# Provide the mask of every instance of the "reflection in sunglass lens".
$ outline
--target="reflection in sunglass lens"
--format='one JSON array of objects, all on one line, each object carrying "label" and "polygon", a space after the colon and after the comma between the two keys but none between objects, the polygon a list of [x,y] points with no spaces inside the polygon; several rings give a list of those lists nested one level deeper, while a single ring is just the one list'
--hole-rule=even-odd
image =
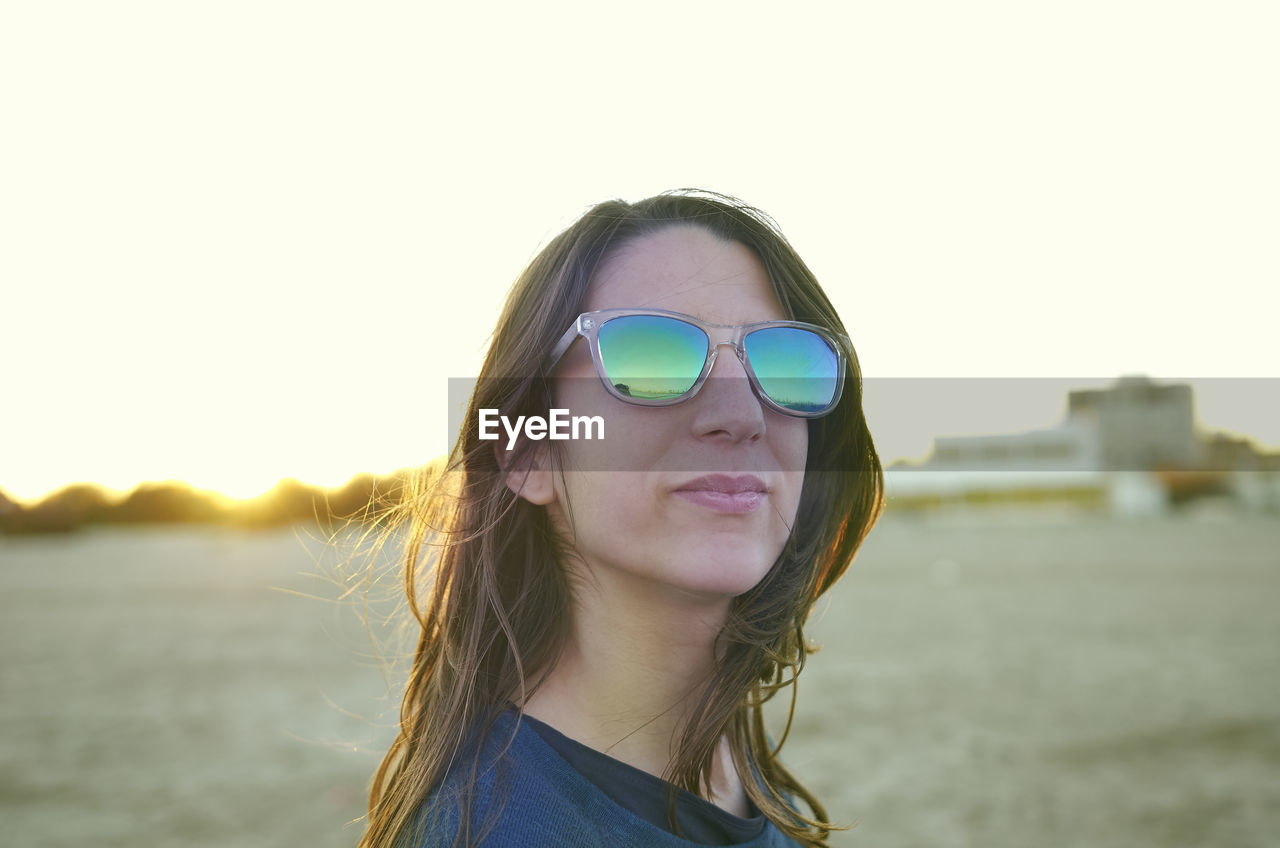
[{"label": "reflection in sunglass lens", "polygon": [[772,327],[755,331],[745,336],[744,345],[748,360],[762,390],[779,406],[802,413],[816,413],[828,410],[838,390],[839,359],[829,342],[810,330],[792,327]]},{"label": "reflection in sunglass lens", "polygon": [[612,385],[622,394],[642,399],[661,400],[676,398],[688,392],[697,380],[706,361],[709,342],[707,335],[698,327],[673,318],[661,316],[623,316],[605,322],[599,329],[598,338],[601,361]]}]

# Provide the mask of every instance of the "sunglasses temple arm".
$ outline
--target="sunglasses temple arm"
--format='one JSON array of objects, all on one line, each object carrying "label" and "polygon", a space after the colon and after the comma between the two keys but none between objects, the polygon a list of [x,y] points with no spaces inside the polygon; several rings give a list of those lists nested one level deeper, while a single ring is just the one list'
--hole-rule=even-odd
[{"label": "sunglasses temple arm", "polygon": [[547,358],[545,369],[546,373],[550,374],[580,333],[578,319],[571,325],[553,348]]}]

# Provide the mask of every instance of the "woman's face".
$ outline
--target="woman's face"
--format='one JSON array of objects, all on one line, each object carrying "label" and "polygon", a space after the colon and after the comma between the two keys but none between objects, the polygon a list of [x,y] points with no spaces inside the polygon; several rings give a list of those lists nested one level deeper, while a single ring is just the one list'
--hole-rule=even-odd
[{"label": "woman's face", "polygon": [[[547,505],[552,523],[569,537],[591,575],[625,578],[624,584],[647,590],[663,587],[692,595],[733,597],[749,590],[764,577],[787,541],[799,504],[808,444],[807,421],[765,409],[754,393],[742,364],[727,345],[720,348],[709,378],[694,398],[669,407],[644,407],[622,402],[607,393],[596,374],[586,340],[578,339],[555,371],[554,401],[572,415],[602,416],[605,439],[557,441],[563,473],[552,476],[554,490]],[[770,284],[766,270],[750,249],[693,225],[679,225],[630,242],[603,265],[592,284],[584,311],[618,308],[651,308],[686,313],[709,323],[734,325],[786,318]],[[706,480],[711,475],[728,475],[728,488],[759,490],[757,495],[724,496],[725,478]]]}]

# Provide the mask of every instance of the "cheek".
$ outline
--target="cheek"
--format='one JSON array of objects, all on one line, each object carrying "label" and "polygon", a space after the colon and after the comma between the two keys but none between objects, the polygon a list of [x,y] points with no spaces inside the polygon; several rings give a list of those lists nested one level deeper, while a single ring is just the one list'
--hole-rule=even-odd
[{"label": "cheek", "polygon": [[783,507],[786,520],[789,525],[794,523],[798,510],[804,482],[808,451],[808,422],[789,418],[784,437],[778,447],[778,458],[781,464],[787,499]]},{"label": "cheek", "polygon": [[783,471],[789,474],[798,473],[802,476],[807,464],[809,437],[808,422],[802,419],[786,418],[776,423],[777,438],[774,443],[774,451]]},{"label": "cheek", "polygon": [[[649,409],[627,404],[609,396],[594,376],[587,380],[559,380],[552,396],[557,408],[566,409],[571,417],[599,418],[603,427],[591,424],[580,429],[581,434],[591,433],[591,438],[566,439],[555,444],[565,468],[586,471],[611,471],[620,472],[653,470],[676,440],[681,422],[680,417],[660,409]],[[597,438],[602,429],[604,438]]]},{"label": "cheek", "polygon": [[548,507],[557,530],[580,551],[596,560],[612,560],[644,549],[661,530],[661,511],[652,498],[645,474],[638,472],[586,472],[566,472],[556,478],[557,500]]}]

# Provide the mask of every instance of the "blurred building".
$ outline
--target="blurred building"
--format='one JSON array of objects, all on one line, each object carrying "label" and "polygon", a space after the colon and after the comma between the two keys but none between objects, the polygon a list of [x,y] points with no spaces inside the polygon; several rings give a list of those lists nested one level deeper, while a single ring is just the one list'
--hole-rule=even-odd
[{"label": "blurred building", "polygon": [[1143,471],[1161,469],[1205,469],[1211,460],[1229,459],[1233,464],[1214,468],[1256,467],[1257,459],[1249,456],[1252,446],[1244,441],[1223,442],[1220,436],[1201,438],[1196,432],[1193,388],[1186,384],[1158,384],[1143,376],[1126,376],[1109,388],[1069,391],[1066,418],[1055,427],[1014,434],[936,438],[933,452],[922,468],[945,469],[1076,471]]},{"label": "blurred building", "polygon": [[1101,449],[1098,430],[1089,423],[1069,420],[1055,428],[1012,434],[963,437],[940,437],[935,439],[932,454],[923,467],[936,470],[1035,471],[1091,471],[1100,468]]},{"label": "blurred building", "polygon": [[1204,452],[1194,426],[1194,402],[1192,386],[1184,384],[1159,385],[1144,376],[1123,377],[1108,389],[1071,391],[1068,396],[1068,423],[1095,431],[1097,451],[1096,466],[1106,470],[1145,470],[1163,467],[1192,468],[1201,466]]},{"label": "blurred building", "polygon": [[1007,503],[1061,501],[1090,506],[1103,506],[1123,514],[1146,514],[1164,511],[1170,503],[1210,495],[1230,496],[1242,503],[1267,509],[1280,508],[1280,454],[1262,454],[1247,440],[1216,433],[1201,434],[1196,431],[1194,393],[1190,384],[1159,384],[1144,376],[1125,376],[1107,388],[1069,391],[1066,417],[1054,427],[1012,434],[935,438],[933,451],[924,463],[891,475],[890,494],[921,503]]}]

